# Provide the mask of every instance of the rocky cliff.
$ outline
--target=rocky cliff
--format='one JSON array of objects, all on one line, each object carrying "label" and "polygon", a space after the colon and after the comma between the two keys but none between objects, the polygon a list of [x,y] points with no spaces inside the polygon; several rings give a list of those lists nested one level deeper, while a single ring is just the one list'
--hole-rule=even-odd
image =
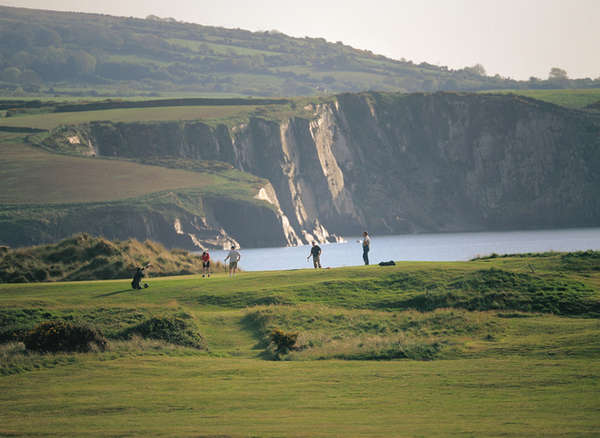
[{"label": "rocky cliff", "polygon": [[[600,122],[594,114],[571,110],[517,96],[443,93],[413,95],[364,93],[339,95],[328,102],[309,106],[313,118],[293,117],[273,121],[257,117],[237,126],[211,125],[197,121],[138,123],[96,122],[77,128],[94,154],[117,157],[175,157],[199,160],[220,160],[270,181],[278,215],[277,233],[283,230],[287,244],[332,239],[331,234],[351,234],[367,229],[375,233],[397,233],[591,226],[600,225]],[[244,220],[227,223],[229,233],[244,236]],[[229,204],[227,211],[235,211],[237,207]],[[265,240],[253,244],[268,245]]]},{"label": "rocky cliff", "polygon": [[122,240],[133,238],[140,240],[153,239],[170,248],[198,249],[203,248],[229,248],[231,244],[248,247],[285,245],[295,243],[294,237],[287,234],[282,224],[282,213],[264,203],[212,196],[188,191],[151,194],[145,197],[111,202],[56,205],[4,205],[0,211],[0,243],[16,247],[55,242],[79,231],[84,231],[93,235]]}]

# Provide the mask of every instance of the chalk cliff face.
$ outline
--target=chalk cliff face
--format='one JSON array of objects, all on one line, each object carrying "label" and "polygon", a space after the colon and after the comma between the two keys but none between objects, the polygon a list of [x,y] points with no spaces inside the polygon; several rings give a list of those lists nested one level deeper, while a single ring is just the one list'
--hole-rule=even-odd
[{"label": "chalk cliff face", "polygon": [[[99,155],[124,157],[161,156],[225,161],[242,170],[270,180],[272,187],[258,195],[272,203],[277,211],[277,233],[283,236],[281,244],[296,244],[314,239],[321,241],[367,229],[375,233],[393,233],[591,226],[600,225],[600,123],[597,116],[515,96],[441,93],[411,95],[366,93],[339,95],[332,102],[310,106],[313,119],[295,117],[280,121],[252,118],[248,123],[230,128],[224,125],[212,126],[198,121],[147,123],[91,123],[85,127],[87,141]],[[231,235],[243,236],[244,223],[231,223],[224,227]]]}]

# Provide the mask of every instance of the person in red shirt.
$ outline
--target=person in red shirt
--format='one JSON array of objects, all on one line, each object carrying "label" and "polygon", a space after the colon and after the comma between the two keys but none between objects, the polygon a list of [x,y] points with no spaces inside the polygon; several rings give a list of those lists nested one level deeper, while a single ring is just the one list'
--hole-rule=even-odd
[{"label": "person in red shirt", "polygon": [[207,250],[204,250],[201,257],[202,261],[202,277],[206,276],[210,277],[210,256]]}]

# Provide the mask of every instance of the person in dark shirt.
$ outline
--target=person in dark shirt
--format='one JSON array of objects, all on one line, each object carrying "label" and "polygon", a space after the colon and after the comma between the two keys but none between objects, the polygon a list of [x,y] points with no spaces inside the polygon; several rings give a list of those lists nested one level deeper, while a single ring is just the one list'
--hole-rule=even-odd
[{"label": "person in dark shirt", "polygon": [[371,241],[367,231],[364,231],[363,234],[362,249],[363,247],[363,260],[365,265],[369,265],[369,259],[368,255],[370,250],[370,243]]},{"label": "person in dark shirt", "polygon": [[312,247],[310,253],[311,254],[307,257],[307,261],[311,256],[313,259],[314,268],[321,268],[320,259],[321,252],[321,248],[317,245],[315,241],[312,242]]},{"label": "person in dark shirt", "polygon": [[131,284],[133,289],[142,289],[141,285],[140,284],[141,280],[144,276],[144,267],[138,267],[135,273]]}]

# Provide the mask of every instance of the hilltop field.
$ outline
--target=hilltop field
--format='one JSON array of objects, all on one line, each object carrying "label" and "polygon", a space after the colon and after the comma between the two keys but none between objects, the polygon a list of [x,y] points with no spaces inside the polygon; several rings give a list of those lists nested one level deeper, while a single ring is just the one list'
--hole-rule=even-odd
[{"label": "hilltop field", "polygon": [[[440,436],[496,436],[594,437],[600,425],[600,367],[598,341],[600,333],[600,255],[593,251],[566,254],[552,253],[486,258],[456,263],[400,262],[394,267],[373,266],[333,269],[242,273],[232,279],[219,272],[209,279],[193,276],[149,278],[150,288],[133,292],[128,280],[0,285],[0,436],[212,436],[227,437]],[[90,325],[103,332],[109,347],[85,353],[40,353],[27,350],[19,340],[38,323],[58,320]],[[158,335],[148,328],[148,321],[176,321],[183,332]],[[281,348],[281,335],[295,339],[290,348]]]}]

